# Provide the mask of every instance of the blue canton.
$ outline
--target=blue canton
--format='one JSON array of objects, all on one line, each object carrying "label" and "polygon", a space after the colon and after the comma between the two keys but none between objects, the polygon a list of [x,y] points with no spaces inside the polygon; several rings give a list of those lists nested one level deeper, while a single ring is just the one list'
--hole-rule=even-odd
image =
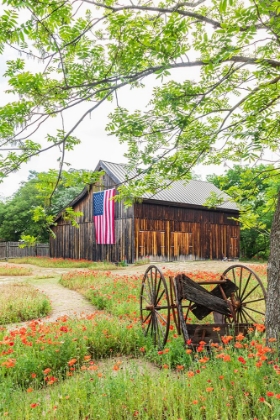
[{"label": "blue canton", "polygon": [[103,209],[104,195],[104,191],[96,193],[93,194],[93,214],[94,216],[98,216],[103,215]]}]

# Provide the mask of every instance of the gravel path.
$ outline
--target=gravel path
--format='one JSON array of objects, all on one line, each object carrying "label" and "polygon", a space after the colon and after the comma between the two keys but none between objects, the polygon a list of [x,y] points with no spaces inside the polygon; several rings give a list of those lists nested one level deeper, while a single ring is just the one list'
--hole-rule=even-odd
[{"label": "gravel path", "polygon": [[[64,315],[73,316],[80,316],[84,314],[88,314],[96,311],[96,308],[92,305],[81,295],[77,292],[68,289],[60,285],[58,282],[62,274],[71,271],[87,271],[87,269],[67,269],[61,268],[57,269],[51,268],[44,268],[26,264],[20,266],[32,268],[32,275],[28,276],[0,276],[0,285],[6,283],[23,281],[27,281],[31,283],[37,288],[49,297],[53,309],[51,314],[43,320],[54,321],[59,317]],[[164,271],[169,269],[173,272],[179,272],[210,271],[222,274],[225,269],[237,262],[205,261],[192,261],[188,262],[174,262],[170,263],[162,262],[153,263]],[[150,264],[138,266],[129,266],[125,268],[118,269],[113,271],[114,274],[123,275],[137,275],[142,276]],[[8,327],[11,328],[20,324],[16,324]],[[0,262],[0,266],[8,263]]]}]

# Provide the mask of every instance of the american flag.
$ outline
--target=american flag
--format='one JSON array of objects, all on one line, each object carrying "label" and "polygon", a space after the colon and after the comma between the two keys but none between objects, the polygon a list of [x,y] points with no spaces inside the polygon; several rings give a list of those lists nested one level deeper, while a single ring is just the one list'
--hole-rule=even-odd
[{"label": "american flag", "polygon": [[115,203],[112,198],[116,195],[116,189],[109,189],[101,192],[93,193],[93,215],[95,227],[95,231],[96,241],[97,244],[115,244],[115,237],[114,214],[114,207]]}]

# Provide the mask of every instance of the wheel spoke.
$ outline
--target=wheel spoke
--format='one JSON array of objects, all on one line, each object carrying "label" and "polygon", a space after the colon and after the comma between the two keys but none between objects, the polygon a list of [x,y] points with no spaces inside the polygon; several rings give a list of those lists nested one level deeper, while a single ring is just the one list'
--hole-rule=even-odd
[{"label": "wheel spoke", "polygon": [[256,313],[263,315],[265,315],[265,313],[249,307],[246,307],[246,310],[249,310]]},{"label": "wheel spoke", "polygon": [[[153,296],[150,282],[148,276],[147,278],[147,283],[149,291],[147,291],[148,294],[150,298],[150,302],[151,304],[153,300]],[[145,287],[145,284],[144,285]]]},{"label": "wheel spoke", "polygon": [[[160,321],[159,318],[163,320],[166,325],[167,323],[167,322],[156,310],[155,314],[157,321],[157,326],[160,327],[162,332],[164,331],[163,328],[163,326]],[[163,334],[164,336],[164,333]]]},{"label": "wheel spoke", "polygon": [[243,291],[241,289],[239,292],[239,296],[242,301],[242,299],[244,294],[246,290],[252,275],[251,271],[249,275],[249,276],[245,284]]},{"label": "wheel spoke", "polygon": [[152,324],[153,324],[152,321],[152,316],[151,318],[148,325],[147,329],[145,331],[145,336],[148,335],[149,330]]},{"label": "wheel spoke", "polygon": [[149,285],[151,296],[151,300],[153,303],[154,297],[154,282],[153,271],[151,270],[150,276],[150,280]]},{"label": "wheel spoke", "polygon": [[239,295],[239,297],[242,289],[242,279],[243,271],[243,267],[241,267],[240,271],[239,280],[239,284],[238,288],[239,287],[238,291]]},{"label": "wheel spoke", "polygon": [[250,280],[252,275],[252,274],[251,272],[246,282],[243,291],[242,289],[242,294],[240,290],[240,299],[242,300],[244,295],[246,291]]},{"label": "wheel spoke", "polygon": [[233,275],[234,282],[237,286],[236,276],[235,275],[235,271],[233,267],[232,271]]},{"label": "wheel spoke", "polygon": [[245,315],[249,318],[250,318],[255,324],[256,320],[250,316],[250,314],[248,314],[246,310],[243,308],[242,309],[242,313],[243,311]]},{"label": "wheel spoke", "polygon": [[151,312],[149,312],[149,313],[146,317],[142,322],[142,324],[145,324],[149,317],[151,317]]},{"label": "wheel spoke", "polygon": [[242,302],[244,302],[246,298],[252,294],[260,285],[258,284],[252,289],[251,289],[249,293],[244,297],[243,298]]},{"label": "wheel spoke", "polygon": [[167,319],[162,316],[159,311],[155,311],[157,317],[161,318],[164,323],[167,324]]},{"label": "wheel spoke", "polygon": [[[161,299],[165,292],[165,290],[163,289],[160,295],[156,301],[155,302],[155,307]],[[159,289],[158,291],[156,296],[158,296]]]},{"label": "wheel spoke", "polygon": [[243,301],[243,305],[245,305],[246,303],[246,305],[250,303],[260,302],[261,301],[265,301],[265,300],[264,296],[263,298],[256,299],[251,301]]},{"label": "wheel spoke", "polygon": [[158,271],[154,270],[152,272],[152,287],[153,299],[155,300],[156,293],[157,281],[157,272]]},{"label": "wheel spoke", "polygon": [[[152,303],[142,294],[139,296],[143,299],[149,304]],[[145,309],[145,308],[144,307],[144,309]]]}]

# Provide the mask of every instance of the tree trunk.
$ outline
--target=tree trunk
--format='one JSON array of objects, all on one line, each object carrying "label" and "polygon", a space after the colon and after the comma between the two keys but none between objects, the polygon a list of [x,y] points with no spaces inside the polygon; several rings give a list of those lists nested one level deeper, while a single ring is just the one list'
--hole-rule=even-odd
[{"label": "tree trunk", "polygon": [[270,241],[270,254],[268,262],[268,290],[266,306],[266,334],[267,338],[273,338],[280,339],[280,191],[278,197],[277,207],[275,212],[271,230]]}]

